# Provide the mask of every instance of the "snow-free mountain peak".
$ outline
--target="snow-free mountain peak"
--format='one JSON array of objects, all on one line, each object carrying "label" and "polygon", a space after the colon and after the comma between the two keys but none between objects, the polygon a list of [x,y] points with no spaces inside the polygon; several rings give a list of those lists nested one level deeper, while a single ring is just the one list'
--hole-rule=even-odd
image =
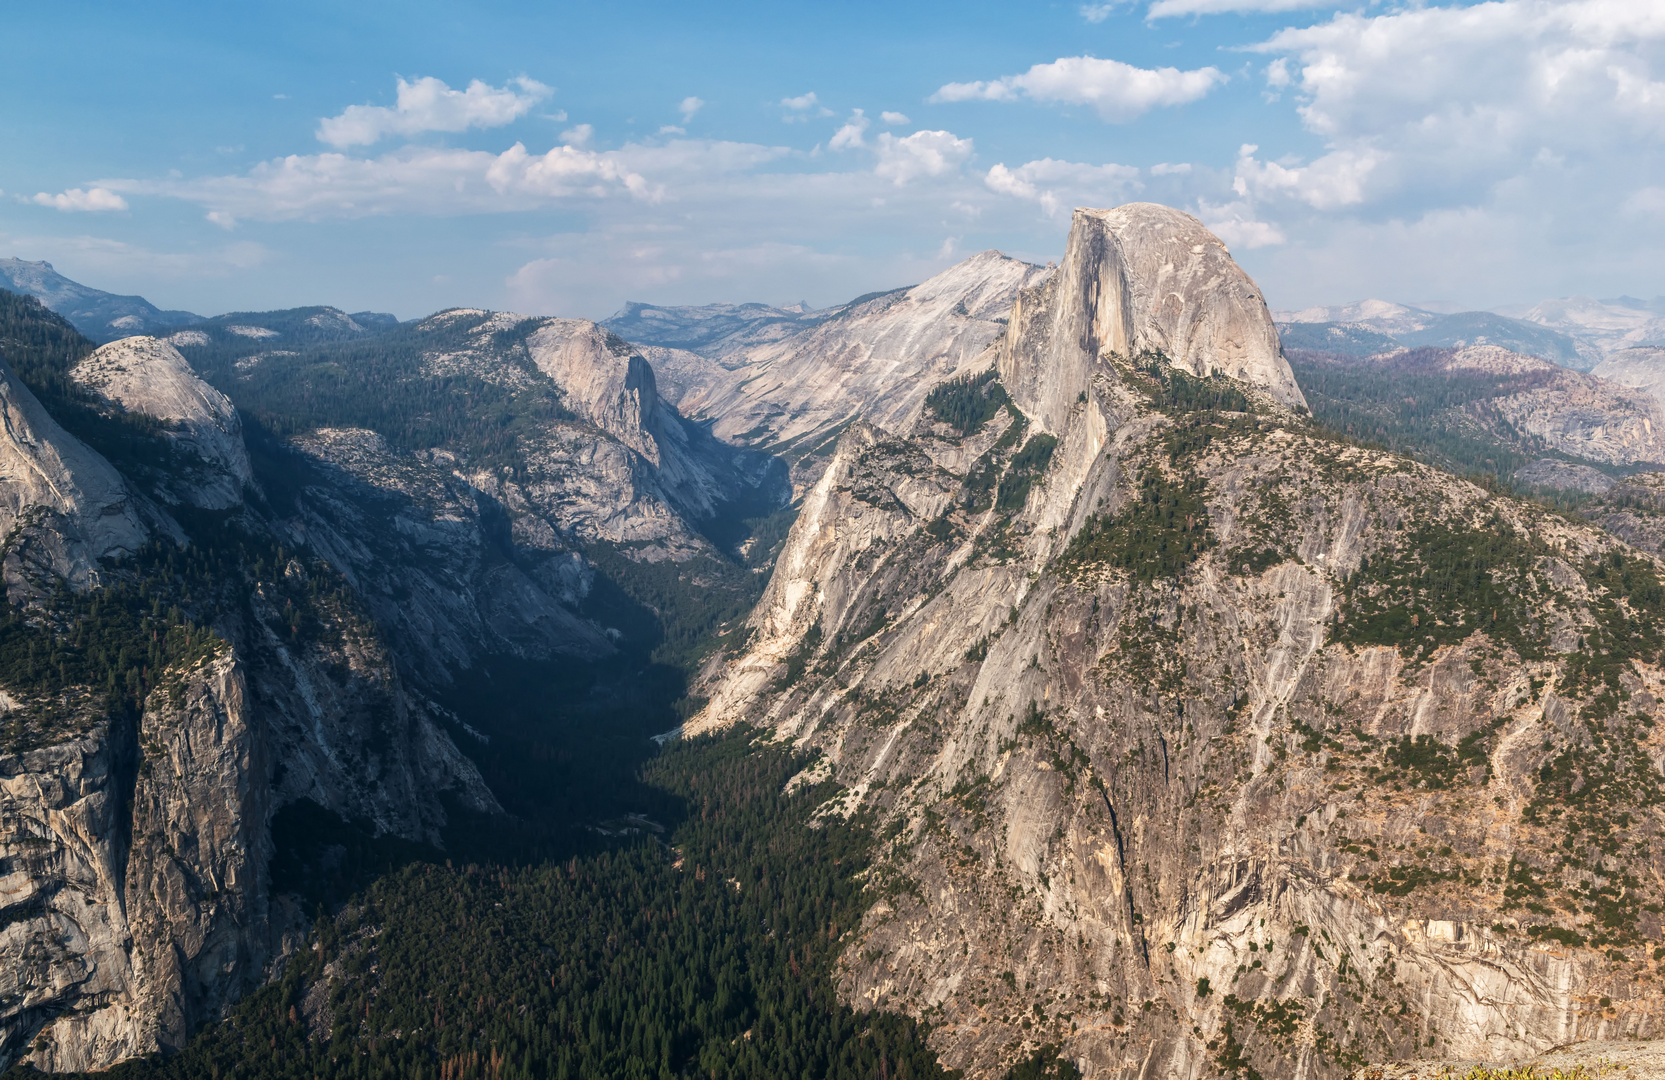
[{"label": "snow-free mountain peak", "polygon": [[1000,377],[1020,408],[1049,431],[1061,431],[1079,394],[1087,392],[1092,368],[1112,354],[1127,358],[1158,351],[1177,367],[1204,377],[1218,373],[1264,388],[1275,400],[1292,405],[1305,403],[1282,352],[1272,317],[1258,288],[1232,259],[1224,244],[1193,216],[1158,204],[1136,203],[1108,210],[1077,209],[1058,274],[1038,291],[1020,295],[1000,351]]},{"label": "snow-free mountain peak", "polygon": [[200,322],[203,318],[190,312],[161,310],[142,297],[117,295],[82,285],[60,274],[47,262],[8,258],[0,260],[0,286],[23,295],[31,295],[68,320],[81,332],[96,341],[106,341],[132,334],[149,332]]}]

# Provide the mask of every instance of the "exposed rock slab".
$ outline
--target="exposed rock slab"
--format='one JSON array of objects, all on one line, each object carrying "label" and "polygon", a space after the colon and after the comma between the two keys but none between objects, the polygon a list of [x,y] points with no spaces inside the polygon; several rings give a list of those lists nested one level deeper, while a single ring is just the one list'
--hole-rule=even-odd
[{"label": "exposed rock slab", "polygon": [[1578,1076],[1577,1069],[1593,1080],[1598,1077],[1622,1077],[1626,1080],[1665,1080],[1665,1040],[1597,1041],[1574,1044],[1522,1059],[1511,1059],[1506,1061],[1429,1059],[1368,1066],[1354,1072],[1351,1080],[1436,1080],[1448,1076],[1461,1080],[1474,1069],[1531,1071],[1527,1074],[1547,1080],[1553,1075]]},{"label": "exposed rock slab", "polygon": [[[1060,271],[1039,296],[1021,298],[1002,349],[1001,371],[1014,397],[1049,430],[1056,430],[1076,391],[1085,390],[1086,367],[1110,352],[1129,359],[1145,352],[1160,352],[1178,367],[1204,378],[1217,372],[1264,389],[1277,401],[1290,405],[1305,403],[1281,350],[1273,319],[1258,288],[1231,258],[1225,246],[1195,218],[1174,208],[1139,202],[1109,210],[1076,210]],[[1071,400],[1041,400],[1037,395],[1042,385]],[[1018,348],[1045,340],[1041,354]],[[1046,319],[1046,333],[1041,335],[1036,318]]]},{"label": "exposed rock slab", "polygon": [[99,560],[132,552],[147,540],[149,531],[135,499],[122,477],[109,463],[59,426],[4,362],[0,360],[0,536],[6,537],[3,555],[7,590],[14,593],[41,572],[63,578],[83,587],[96,572]]},{"label": "exposed rock slab", "polygon": [[186,455],[202,465],[171,478],[165,489],[177,500],[208,509],[224,509],[240,504],[244,489],[253,479],[237,411],[229,399],[199,378],[173,344],[153,337],[133,336],[105,345],[75,365],[69,376],[123,411],[165,422],[170,440]]},{"label": "exposed rock slab", "polygon": [[690,388],[680,402],[688,415],[715,418],[714,431],[719,437],[762,447],[795,446],[799,452],[810,450],[857,417],[886,431],[909,428],[930,388],[946,376],[968,369],[1002,331],[1016,292],[1045,278],[1047,270],[989,250],[972,257],[921,284],[854,303],[814,327],[776,342],[754,346],[722,358],[732,371],[705,392]]},{"label": "exposed rock slab", "polygon": [[[747,653],[708,671],[710,702],[690,732],[745,720],[819,751],[847,794],[826,812],[874,811],[887,840],[871,875],[880,896],[844,955],[840,986],[849,1000],[926,1017],[947,1065],[997,1078],[1027,1049],[1050,1041],[1092,1077],[1209,1077],[1249,1063],[1263,1076],[1340,1077],[1366,1061],[1427,1054],[1524,1057],[1580,1038],[1657,1034],[1665,972],[1636,945],[1665,933],[1652,800],[1664,797],[1665,732],[1656,728],[1665,674],[1641,661],[1619,676],[1639,721],[1622,729],[1641,766],[1612,792],[1630,826],[1611,861],[1574,867],[1549,853],[1576,831],[1556,817],[1555,770],[1597,756],[1605,699],[1576,676],[1605,614],[1598,567],[1638,559],[1655,576],[1665,568],[1598,531],[1395,456],[1329,439],[1275,398],[1287,368],[1243,366],[1252,415],[1161,402],[1162,363],[1139,368],[1135,296],[1172,271],[1127,256],[1100,217],[1082,214],[1058,275],[1020,298],[999,370],[1028,427],[1057,437],[1046,467],[1001,504],[995,481],[1013,477],[1025,431],[949,453],[941,424],[896,433],[854,424],[806,501],[757,611]],[[1420,611],[1384,638],[1363,621],[1395,560],[1444,559],[1445,545],[1485,552],[1502,537],[1523,546],[1489,572],[1510,574],[1518,609]],[[1575,891],[1636,880],[1622,949],[1600,936]],[[1256,307],[1221,270],[1222,298],[1194,297],[1193,311]],[[1449,762],[1449,779],[1418,779],[1415,747]],[[1064,556],[1088,529],[1105,554]],[[1200,344],[1177,370],[1217,370]],[[1457,364],[1521,364],[1483,351]]]}]

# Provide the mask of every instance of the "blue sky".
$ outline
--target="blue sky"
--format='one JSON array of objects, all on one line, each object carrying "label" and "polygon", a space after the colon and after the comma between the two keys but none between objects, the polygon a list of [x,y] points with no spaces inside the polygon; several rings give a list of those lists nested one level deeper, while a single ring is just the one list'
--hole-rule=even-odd
[{"label": "blue sky", "polygon": [[1194,212],[1220,234],[1280,308],[1377,296],[1488,307],[1569,294],[1665,294],[1665,6],[1651,0],[1504,0],[1472,5],[1315,5],[1309,0],[1143,0],[1118,4],[469,4],[10,4],[0,62],[0,254],[47,260],[78,281],[205,313],[323,302],[413,316],[456,303],[599,318],[630,298],[672,304],[742,299],[823,304],[916,280],[987,246],[1041,261],[1060,254],[1071,207],[1150,199]]}]

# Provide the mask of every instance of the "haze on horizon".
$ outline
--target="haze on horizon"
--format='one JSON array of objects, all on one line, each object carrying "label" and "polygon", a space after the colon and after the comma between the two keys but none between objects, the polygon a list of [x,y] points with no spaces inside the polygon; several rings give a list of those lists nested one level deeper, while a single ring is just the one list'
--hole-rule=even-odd
[{"label": "haze on horizon", "polygon": [[1148,200],[1187,209],[1221,236],[1278,309],[1338,304],[1367,297],[1488,309],[1564,295],[1665,294],[1665,154],[1665,8],[1645,0],[1494,0],[1486,3],[1337,5],[1305,0],[1139,0],[1135,3],[803,7],[624,5],[364,5],[347,12],[312,2],[218,11],[180,3],[17,8],[0,47],[0,256],[47,260],[79,282],[203,313],[321,303],[411,316],[458,304],[600,318],[630,299],[669,304],[756,300],[822,306],[871,290],[915,282],[984,247],[1043,262],[1060,254],[1071,207]]}]

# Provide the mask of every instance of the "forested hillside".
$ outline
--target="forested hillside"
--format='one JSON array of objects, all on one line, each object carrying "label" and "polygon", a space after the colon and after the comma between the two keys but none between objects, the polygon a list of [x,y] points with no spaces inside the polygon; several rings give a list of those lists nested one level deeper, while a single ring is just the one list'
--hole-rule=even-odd
[{"label": "forested hillside", "polygon": [[832,975],[843,942],[875,895],[862,889],[870,843],[863,821],[809,816],[833,792],[824,784],[781,790],[806,761],[740,733],[674,746],[642,769],[638,813],[611,823],[615,835],[593,854],[556,860],[455,836],[448,850],[405,863],[318,920],[314,949],[295,957],[279,982],[255,995],[172,1059],[129,1064],[107,1074],[125,1080],[340,1077],[529,1078],[809,1077],[914,1080],[943,1076],[914,1022],[887,1013],[857,1014],[835,1000]]}]

